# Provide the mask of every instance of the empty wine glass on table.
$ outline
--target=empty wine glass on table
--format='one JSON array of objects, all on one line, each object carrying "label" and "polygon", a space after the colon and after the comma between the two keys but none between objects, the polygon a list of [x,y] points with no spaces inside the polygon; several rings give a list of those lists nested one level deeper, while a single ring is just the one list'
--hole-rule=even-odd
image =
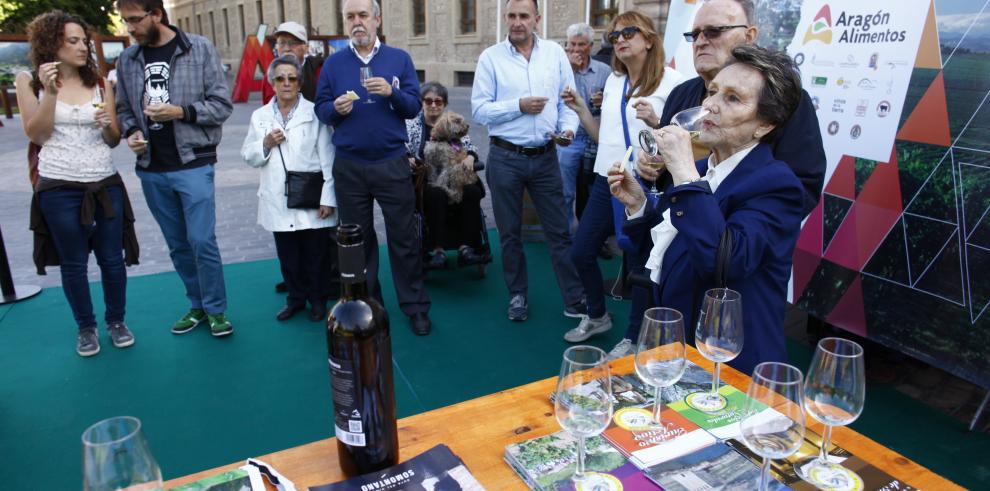
[{"label": "empty wine glass on table", "polygon": [[848,425],[856,420],[861,413],[865,404],[865,370],[863,349],[858,343],[841,338],[831,337],[819,341],[808,372],[804,390],[804,404],[807,412],[816,420],[825,426],[819,455],[799,462],[795,466],[798,475],[803,479],[821,488],[841,488],[850,483],[862,481],[857,474],[837,463],[829,460],[827,450],[830,446],[832,427]]},{"label": "empty wine glass on table", "polygon": [[122,416],[107,419],[96,423],[86,429],[82,435],[83,453],[84,491],[114,491],[118,490],[139,491],[159,491],[163,489],[161,472],[142,433],[140,419],[128,416]]},{"label": "empty wine glass on table", "polygon": [[[670,123],[686,130],[690,133],[692,140],[696,140],[700,134],[703,119],[711,112],[701,106],[697,106],[680,111],[672,116]],[[664,166],[664,162],[659,158],[660,150],[659,143],[654,136],[652,130],[647,129],[640,131],[638,139],[641,147],[651,158],[647,159],[646,165],[654,169],[660,169]],[[656,187],[655,180],[650,191],[651,194],[663,194]]]},{"label": "empty wine glass on table", "polygon": [[606,352],[593,346],[578,345],[569,348],[564,352],[563,359],[554,400],[556,418],[560,425],[577,439],[577,454],[576,467],[573,477],[574,483],[579,483],[585,479],[585,439],[598,435],[608,427],[612,417],[611,377]]},{"label": "empty wine glass on table", "polygon": [[715,363],[711,390],[707,392],[699,392],[687,395],[686,401],[689,406],[704,412],[716,412],[725,408],[727,404],[726,398],[718,391],[720,379],[720,364],[733,360],[742,350],[744,338],[741,295],[736,291],[725,288],[717,288],[706,291],[695,335],[696,347],[700,354]]},{"label": "empty wine glass on table", "polygon": [[686,350],[683,317],[679,311],[668,308],[650,308],[644,314],[636,349],[634,361],[636,373],[645,384],[655,388],[655,401],[653,411],[653,424],[662,425],[661,415],[663,408],[663,388],[673,385],[680,379],[686,369]]},{"label": "empty wine glass on table", "polygon": [[[374,77],[372,69],[370,66],[361,66],[359,74],[360,84],[367,89],[366,84],[367,80]],[[374,102],[371,97],[369,92],[367,99],[363,102],[367,104]]]},{"label": "empty wine glass on table", "polygon": [[791,365],[775,362],[764,362],[755,367],[752,376],[743,410],[744,419],[740,423],[742,441],[750,450],[763,458],[759,490],[767,491],[769,483],[769,469],[771,459],[784,459],[795,453],[802,446],[805,430],[805,414],[802,404],[803,391],[801,371]]}]

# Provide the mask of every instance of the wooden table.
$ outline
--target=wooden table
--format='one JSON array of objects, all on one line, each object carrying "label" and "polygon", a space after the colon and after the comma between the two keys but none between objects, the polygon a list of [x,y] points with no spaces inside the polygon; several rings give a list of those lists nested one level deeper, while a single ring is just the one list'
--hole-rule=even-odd
[{"label": "wooden table", "polygon": [[[555,388],[557,378],[553,377],[472,400],[401,419],[398,423],[401,461],[413,457],[442,442],[465,462],[469,469],[486,488],[492,490],[527,490],[526,485],[503,460],[505,445],[560,431],[548,396]],[[838,427],[833,429],[833,442],[889,474],[919,489],[934,490],[964,489],[901,455],[846,427]],[[300,491],[312,486],[344,480],[338,465],[336,438],[322,440],[258,457],[294,482]],[[188,483],[244,464],[240,462],[167,481],[166,488]],[[726,365],[721,372],[724,381],[746,392],[750,378]],[[632,356],[612,362],[613,373],[623,374],[632,372]],[[713,364],[689,346],[688,359],[710,371],[714,369]],[[822,427],[808,418],[814,431],[821,433]]]}]

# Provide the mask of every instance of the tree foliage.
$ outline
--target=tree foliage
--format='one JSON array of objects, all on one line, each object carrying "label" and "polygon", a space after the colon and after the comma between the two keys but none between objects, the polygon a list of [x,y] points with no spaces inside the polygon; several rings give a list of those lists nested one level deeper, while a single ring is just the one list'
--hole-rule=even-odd
[{"label": "tree foliage", "polygon": [[96,32],[104,34],[111,34],[115,28],[113,16],[114,12],[114,0],[0,0],[0,32],[7,33],[26,33],[26,27],[35,16],[56,9],[81,16],[88,23],[93,27]]}]

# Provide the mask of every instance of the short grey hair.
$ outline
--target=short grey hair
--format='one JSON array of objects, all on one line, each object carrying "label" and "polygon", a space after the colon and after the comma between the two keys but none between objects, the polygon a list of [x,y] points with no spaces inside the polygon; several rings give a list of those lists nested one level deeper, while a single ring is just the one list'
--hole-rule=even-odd
[{"label": "short grey hair", "polygon": [[290,53],[282,55],[272,61],[269,66],[267,72],[267,79],[270,85],[274,86],[275,71],[278,66],[285,65],[289,65],[295,68],[297,75],[299,78],[299,87],[301,90],[303,83],[301,73],[301,65],[295,55]]},{"label": "short grey hair", "polygon": [[756,13],[755,15],[756,8],[754,0],[732,0],[740,6],[744,13],[747,25],[751,26],[755,25],[756,21]]},{"label": "short grey hair", "polygon": [[[381,17],[381,8],[378,0],[372,0],[372,12],[374,17]],[[343,7],[347,0],[341,0],[341,10],[343,10]],[[343,11],[342,14],[343,16]]]},{"label": "short grey hair", "polygon": [[768,123],[775,125],[775,129],[760,139],[764,142],[772,142],[781,133],[783,124],[787,122],[799,105],[803,95],[800,75],[791,57],[785,53],[772,51],[755,45],[743,44],[732,49],[733,58],[726,66],[737,64],[748,66],[763,74],[763,87],[759,96],[756,109],[757,117]]},{"label": "short grey hair", "polygon": [[568,39],[572,37],[582,36],[590,43],[594,44],[594,29],[586,23],[576,23],[569,26],[566,31],[566,35]]}]

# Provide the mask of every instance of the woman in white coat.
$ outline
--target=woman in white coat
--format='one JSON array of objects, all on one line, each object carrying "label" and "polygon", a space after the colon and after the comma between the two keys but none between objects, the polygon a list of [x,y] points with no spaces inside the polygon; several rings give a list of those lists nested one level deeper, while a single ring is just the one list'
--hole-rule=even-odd
[{"label": "woman in white coat", "polygon": [[[322,124],[315,116],[313,103],[300,96],[301,82],[299,63],[292,54],[277,57],[270,65],[266,76],[275,90],[275,97],[267,104],[254,111],[241,154],[246,163],[261,170],[259,190],[258,224],[273,233],[278,257],[288,293],[286,304],[275,316],[279,321],[286,320],[305,308],[306,302],[310,303],[310,320],[315,322],[327,319],[327,300],[338,295],[331,285],[339,282],[336,273],[336,244],[332,236],[337,220],[332,168],[334,149],[331,143],[332,129]],[[319,209],[289,209],[287,204],[285,171],[322,172],[324,180]]]}]

